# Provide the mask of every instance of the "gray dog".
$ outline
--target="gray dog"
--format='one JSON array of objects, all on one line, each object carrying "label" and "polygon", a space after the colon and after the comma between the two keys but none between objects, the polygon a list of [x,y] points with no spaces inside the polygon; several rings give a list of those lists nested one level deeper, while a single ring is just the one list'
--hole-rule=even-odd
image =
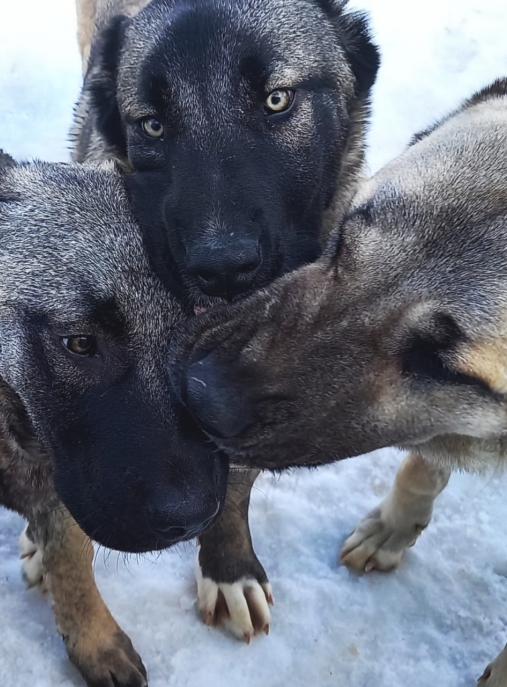
[{"label": "gray dog", "polygon": [[[475,469],[506,460],[507,395],[507,80],[499,80],[474,96],[452,115],[417,137],[407,151],[364,184],[323,259],[288,276],[244,302],[194,319],[182,334],[177,347],[184,359],[174,369],[174,384],[184,401],[231,459],[246,466],[279,469],[297,465],[319,465],[394,444],[411,450],[387,499],[364,520],[344,545],[341,561],[356,569],[389,569],[398,565],[405,547],[412,545],[431,519],[434,499],[447,483],[451,468]],[[484,687],[507,687],[507,648],[478,681]]]},{"label": "gray dog", "polygon": [[[369,113],[369,95],[380,61],[363,15],[348,11],[343,0],[151,0],[77,0],[80,44],[86,73],[73,131],[75,161],[115,158],[128,173],[125,183],[153,265],[164,282],[179,295],[189,314],[252,292],[286,272],[314,260],[320,253],[320,240],[330,224],[347,209],[363,167],[365,129]],[[272,597],[266,574],[253,550],[248,525],[248,509],[251,486],[258,472],[234,472],[227,497],[231,507],[201,540],[198,586],[199,606],[205,622],[216,625],[224,621],[238,637],[248,642],[255,631],[268,631]]]},{"label": "gray dog", "polygon": [[91,687],[145,687],[146,675],[142,662],[104,604],[95,585],[92,570],[93,549],[88,536],[109,547],[131,552],[160,549],[195,536],[218,516],[225,497],[228,465],[175,402],[166,372],[167,349],[174,327],[184,316],[175,298],[165,290],[149,264],[138,227],[130,214],[120,175],[111,168],[98,170],[73,165],[19,164],[0,154],[0,504],[19,512],[30,523],[21,538],[25,573],[30,584],[45,586],[51,594],[57,626],[71,659]]}]

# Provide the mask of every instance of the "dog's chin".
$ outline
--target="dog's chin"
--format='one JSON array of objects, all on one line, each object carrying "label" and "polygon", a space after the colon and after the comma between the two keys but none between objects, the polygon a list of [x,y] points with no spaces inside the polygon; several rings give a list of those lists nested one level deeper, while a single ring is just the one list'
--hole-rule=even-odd
[{"label": "dog's chin", "polygon": [[106,522],[102,521],[97,522],[92,516],[76,517],[77,514],[71,513],[79,526],[89,538],[98,544],[112,550],[129,554],[138,554],[161,551],[192,540],[199,536],[214,524],[222,512],[225,500],[221,498],[220,505],[214,518],[202,529],[198,533],[194,532],[185,537],[181,537],[176,540],[165,537],[163,533],[156,533],[149,525],[135,529],[131,526],[121,525],[113,520]]}]

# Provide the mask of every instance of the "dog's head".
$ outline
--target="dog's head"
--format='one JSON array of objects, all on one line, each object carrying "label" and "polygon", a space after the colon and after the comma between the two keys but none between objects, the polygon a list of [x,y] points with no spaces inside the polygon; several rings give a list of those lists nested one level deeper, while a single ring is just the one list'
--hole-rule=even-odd
[{"label": "dog's head", "polygon": [[[149,265],[138,226],[133,222],[119,175],[111,169],[96,170],[74,166],[40,164],[8,166],[0,170],[0,372],[2,384],[2,432],[15,442],[21,463],[26,442],[34,434],[51,459],[56,491],[85,533],[108,547],[129,551],[157,549],[191,537],[211,523],[222,505],[226,487],[227,465],[177,403],[171,391],[166,370],[167,350],[174,326],[183,317],[177,301],[163,287]],[[4,413],[7,398],[16,399]]]},{"label": "dog's head", "polygon": [[365,184],[324,258],[285,277],[245,301],[193,319],[177,341],[179,360],[173,368],[174,387],[205,428],[236,462],[275,469],[301,464],[318,464],[391,445],[414,446],[456,458],[468,440],[485,450],[487,440],[495,440],[496,451],[507,429],[507,107],[507,82],[502,82],[483,100],[477,96],[462,110],[417,143]]},{"label": "dog's head", "polygon": [[289,270],[316,259],[320,252],[319,238],[326,210],[337,210],[337,196],[348,199],[362,166],[369,93],[380,61],[363,15],[346,11],[343,0],[272,0],[239,0],[232,3],[227,0],[155,0],[134,18],[117,17],[97,37],[84,87],[91,93],[92,111],[105,148],[131,170],[127,183],[135,214],[141,224],[150,255],[160,276],[167,282],[184,284],[193,304],[207,305],[249,292]]}]

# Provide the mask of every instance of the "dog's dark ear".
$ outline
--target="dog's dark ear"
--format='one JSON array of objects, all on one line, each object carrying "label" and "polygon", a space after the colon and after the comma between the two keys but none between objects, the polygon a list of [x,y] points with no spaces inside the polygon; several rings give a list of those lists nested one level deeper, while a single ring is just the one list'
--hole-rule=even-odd
[{"label": "dog's dark ear", "polygon": [[15,160],[10,155],[6,153],[1,149],[0,150],[0,171],[5,168],[15,166],[16,164]]},{"label": "dog's dark ear", "polygon": [[341,39],[352,70],[357,82],[356,87],[356,93],[361,99],[367,96],[375,81],[380,64],[380,54],[377,46],[373,43],[370,30],[368,14],[360,11],[346,11],[348,0],[318,0],[321,7],[331,17]]},{"label": "dog's dark ear", "polygon": [[92,109],[96,118],[96,125],[108,148],[115,157],[126,160],[127,154],[126,139],[117,102],[117,81],[120,55],[124,40],[125,33],[130,19],[123,15],[116,15],[100,32],[93,43],[89,63],[89,70],[85,78],[85,88],[90,91]]},{"label": "dog's dark ear", "polygon": [[1,149],[0,150],[0,203],[4,203],[18,198],[13,198],[13,191],[8,180],[9,174],[8,175],[9,170],[18,165],[13,158]]}]

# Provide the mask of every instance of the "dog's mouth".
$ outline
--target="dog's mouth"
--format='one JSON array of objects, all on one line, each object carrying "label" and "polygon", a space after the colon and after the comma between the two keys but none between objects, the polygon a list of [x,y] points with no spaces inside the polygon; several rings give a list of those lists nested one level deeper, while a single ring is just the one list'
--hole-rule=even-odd
[{"label": "dog's mouth", "polygon": [[210,308],[208,307],[197,305],[195,305],[194,308],[194,315],[197,316],[202,314],[206,312]]}]

